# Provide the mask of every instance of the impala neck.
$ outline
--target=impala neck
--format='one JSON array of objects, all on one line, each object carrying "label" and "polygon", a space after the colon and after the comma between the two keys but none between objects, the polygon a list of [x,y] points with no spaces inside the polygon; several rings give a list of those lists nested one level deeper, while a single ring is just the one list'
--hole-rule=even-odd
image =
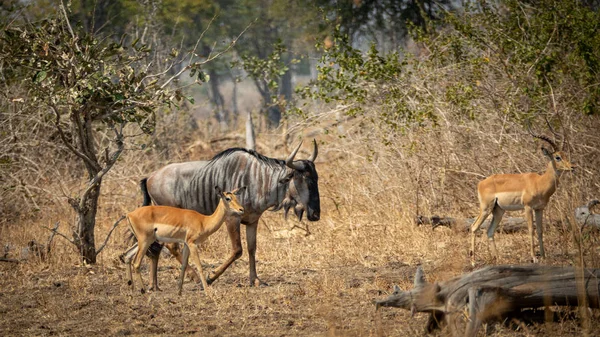
[{"label": "impala neck", "polygon": [[547,168],[544,174],[543,173],[544,181],[549,185],[546,188],[550,195],[554,193],[559,184],[559,180],[562,174],[562,171],[556,169],[556,165],[554,161],[552,159],[548,164]]},{"label": "impala neck", "polygon": [[205,223],[205,230],[211,233],[219,229],[225,219],[226,215],[227,208],[224,203],[222,199],[219,199],[219,203],[216,209],[212,215],[208,217]]}]

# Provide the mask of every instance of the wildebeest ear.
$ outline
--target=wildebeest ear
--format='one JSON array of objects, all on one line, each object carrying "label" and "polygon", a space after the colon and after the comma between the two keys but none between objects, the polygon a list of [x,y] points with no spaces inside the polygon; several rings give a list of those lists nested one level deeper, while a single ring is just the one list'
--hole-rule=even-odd
[{"label": "wildebeest ear", "polygon": [[246,186],[243,186],[231,192],[232,194],[239,195],[243,193],[246,189]]},{"label": "wildebeest ear", "polygon": [[285,184],[289,182],[293,176],[293,172],[289,174],[285,177],[279,180],[280,185],[281,184]]}]

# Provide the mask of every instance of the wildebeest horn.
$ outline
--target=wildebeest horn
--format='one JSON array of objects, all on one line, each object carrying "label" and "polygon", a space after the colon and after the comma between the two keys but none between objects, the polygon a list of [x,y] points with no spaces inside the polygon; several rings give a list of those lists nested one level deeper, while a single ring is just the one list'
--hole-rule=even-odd
[{"label": "wildebeest horn", "polygon": [[303,168],[303,165],[294,164],[294,158],[297,153],[299,149],[302,144],[302,140],[297,147],[295,149],[288,157],[286,160],[286,165],[291,168],[293,169],[300,170]]},{"label": "wildebeest horn", "polygon": [[551,151],[556,152],[558,148],[557,147],[555,143],[548,137],[547,136],[534,134],[531,128],[529,120],[527,123],[528,130],[530,134],[534,137],[542,140],[548,142],[546,143],[550,144],[553,149],[553,150]]},{"label": "wildebeest horn", "polygon": [[317,143],[315,139],[313,139],[313,152],[310,158],[308,158],[309,161],[314,162],[318,154],[318,148]]}]

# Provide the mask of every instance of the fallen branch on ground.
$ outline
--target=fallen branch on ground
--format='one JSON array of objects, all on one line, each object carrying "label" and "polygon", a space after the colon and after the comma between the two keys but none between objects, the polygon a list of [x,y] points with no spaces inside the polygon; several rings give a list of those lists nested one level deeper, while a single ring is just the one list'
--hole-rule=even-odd
[{"label": "fallen branch on ground", "polygon": [[600,269],[593,269],[577,270],[572,267],[560,267],[535,265],[527,266],[517,266],[506,265],[486,267],[454,278],[450,280],[432,284],[425,281],[421,266],[417,270],[413,289],[404,292],[396,285],[394,293],[384,300],[375,301],[376,307],[397,307],[415,312],[425,312],[430,314],[427,326],[427,333],[439,328],[442,324],[447,325],[453,335],[459,335],[462,330],[465,336],[475,336],[482,324],[499,320],[520,313],[522,309],[535,308],[547,308],[551,306],[578,306],[594,308],[600,308]]}]

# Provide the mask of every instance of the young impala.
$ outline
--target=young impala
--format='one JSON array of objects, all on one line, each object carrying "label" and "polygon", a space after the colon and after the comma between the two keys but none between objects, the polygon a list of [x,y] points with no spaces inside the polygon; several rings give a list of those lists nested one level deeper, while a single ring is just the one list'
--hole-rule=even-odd
[{"label": "young impala", "polygon": [[525,210],[526,218],[530,237],[531,255],[533,262],[537,263],[537,259],[534,252],[533,217],[534,212],[541,258],[545,257],[542,237],[543,233],[542,220],[543,211],[557,187],[561,174],[565,171],[572,171],[574,166],[566,159],[562,150],[564,138],[560,150],[550,138],[542,135],[536,135],[528,128],[531,135],[546,142],[552,147],[552,151],[542,147],[543,154],[550,159],[546,170],[542,175],[535,173],[509,174],[495,174],[479,182],[477,189],[480,206],[480,213],[476,220],[471,227],[471,249],[470,253],[473,266],[475,262],[475,233],[489,215],[493,215],[491,223],[488,228],[487,233],[488,239],[494,258],[497,258],[497,252],[494,240],[494,233],[505,211]]},{"label": "young impala", "polygon": [[[230,192],[222,192],[218,186],[215,188],[219,198],[219,204],[211,216],[201,214],[195,211],[166,206],[147,206],[141,207],[127,214],[127,218],[130,229],[137,239],[137,244],[122,255],[125,262],[129,264],[128,273],[129,283],[135,288],[131,270],[132,266],[141,284],[141,292],[145,292],[144,284],[139,269],[146,251],[154,241],[183,243],[185,246],[183,251],[184,257],[184,262],[178,285],[180,294],[188,257],[191,253],[192,264],[196,267],[201,279],[204,289],[209,288],[201,266],[199,252],[197,245],[205,241],[208,237],[219,229],[224,222],[231,221],[231,217],[236,217],[238,222],[244,211],[236,196],[240,194],[245,190],[245,186]],[[156,268],[152,277],[156,281]],[[155,291],[159,289],[154,282]],[[131,258],[135,252],[135,258]]]}]

